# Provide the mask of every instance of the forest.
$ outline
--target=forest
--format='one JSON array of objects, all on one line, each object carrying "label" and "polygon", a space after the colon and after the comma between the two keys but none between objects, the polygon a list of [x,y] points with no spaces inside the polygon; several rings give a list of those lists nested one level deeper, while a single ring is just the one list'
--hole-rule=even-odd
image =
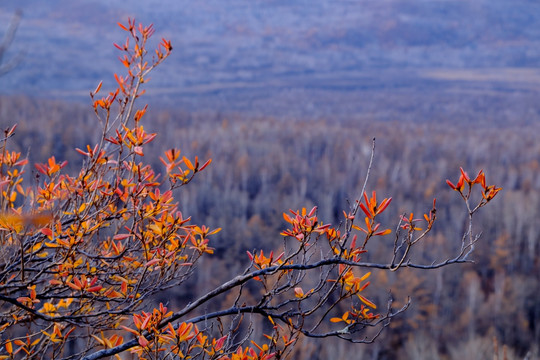
[{"label": "forest", "polygon": [[[158,156],[168,147],[179,147],[187,157],[213,158],[211,166],[178,195],[182,211],[192,216],[194,222],[224,229],[213,237],[214,254],[201,260],[189,286],[210,289],[237,273],[242,273],[245,264],[236,259],[255,249],[278,249],[283,240],[279,232],[287,226],[280,214],[289,209],[318,206],[318,216],[335,225],[343,221],[342,210],[358,197],[371,150],[372,138],[376,139],[375,159],[368,187],[384,197],[393,196],[393,202],[380,219],[385,227],[394,228],[404,211],[422,213],[430,209],[433,198],[437,198],[437,220],[427,240],[410,255],[413,260],[444,259],[458,247],[467,222],[463,204],[444,180],[454,180],[460,166],[474,174],[482,169],[504,190],[478,217],[475,224],[481,235],[474,252],[474,263],[426,271],[407,269],[393,273],[374,271],[368,295],[376,302],[385,303],[390,296],[397,307],[411,299],[410,309],[395,318],[373,345],[354,345],[329,339],[303,339],[292,358],[301,359],[329,358],[386,359],[493,359],[494,344],[504,349],[508,359],[538,358],[540,334],[539,236],[536,227],[540,202],[540,145],[537,140],[540,124],[534,119],[524,117],[513,122],[482,120],[478,109],[478,122],[449,119],[434,119],[428,123],[397,119],[388,121],[313,119],[252,118],[234,114],[195,114],[172,108],[153,108],[147,117],[145,127],[159,135],[158,140],[145,148],[145,156],[155,169],[164,170]],[[52,154],[59,161],[67,161],[66,172],[81,167],[81,156],[73,149],[84,148],[99,136],[96,119],[90,107],[79,104],[41,100],[23,96],[1,96],[0,101],[1,128],[18,123],[13,143],[16,150],[28,155],[31,164],[42,163]],[[368,256],[368,260],[384,259],[394,243],[382,237]],[[174,309],[190,299],[191,293],[184,288],[175,292],[168,305]],[[26,175],[31,181],[39,181],[38,171],[30,169]]]}]

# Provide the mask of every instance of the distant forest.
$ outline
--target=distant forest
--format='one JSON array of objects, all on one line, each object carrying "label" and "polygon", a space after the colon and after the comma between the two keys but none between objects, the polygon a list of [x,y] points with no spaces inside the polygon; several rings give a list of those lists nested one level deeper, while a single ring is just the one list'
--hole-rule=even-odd
[{"label": "distant forest", "polygon": [[[245,252],[257,247],[278,249],[283,240],[279,233],[285,226],[281,213],[288,210],[317,205],[320,219],[338,225],[343,219],[343,213],[359,195],[368,162],[372,139],[376,138],[375,161],[368,189],[394,198],[382,222],[394,230],[400,214],[429,212],[432,201],[436,196],[438,220],[429,240],[411,256],[419,262],[432,257],[442,259],[459,245],[466,221],[466,212],[458,195],[446,185],[445,179],[456,180],[460,165],[472,175],[484,169],[489,182],[503,187],[503,193],[480,214],[475,226],[483,232],[474,254],[475,263],[428,272],[404,269],[396,274],[374,273],[368,296],[383,305],[392,296],[397,307],[411,297],[411,309],[396,319],[376,344],[356,346],[336,341],[303,342],[302,359],[329,358],[383,359],[493,359],[493,337],[508,348],[509,360],[538,355],[540,340],[540,234],[537,227],[540,216],[540,127],[538,107],[532,97],[515,101],[501,96],[500,101],[485,103],[475,97],[477,112],[460,112],[459,103],[453,103],[451,110],[428,122],[416,122],[402,101],[407,119],[374,121],[367,117],[340,120],[287,120],[218,114],[204,115],[154,107],[145,118],[145,129],[159,133],[159,139],[144,152],[158,172],[164,170],[159,158],[167,148],[178,147],[189,157],[213,158],[212,166],[179,193],[181,210],[195,222],[223,228],[212,245],[217,249],[213,257],[202,262],[193,283],[210,288],[247,267]],[[95,141],[99,127],[90,106],[34,99],[21,96],[2,96],[0,100],[0,126],[19,124],[11,146],[29,157],[31,164],[42,162],[51,154],[59,161],[68,160],[67,172],[81,164],[82,158],[73,148],[84,148]],[[370,255],[374,260],[384,257],[393,244],[393,235],[388,235]],[[173,308],[189,299],[189,292],[179,293],[169,305]],[[27,170],[27,179],[38,179],[32,164]],[[446,104],[426,101],[426,107],[444,108]],[[395,115],[387,118],[399,119],[397,106]],[[426,112],[437,113],[437,109],[427,108]]]}]

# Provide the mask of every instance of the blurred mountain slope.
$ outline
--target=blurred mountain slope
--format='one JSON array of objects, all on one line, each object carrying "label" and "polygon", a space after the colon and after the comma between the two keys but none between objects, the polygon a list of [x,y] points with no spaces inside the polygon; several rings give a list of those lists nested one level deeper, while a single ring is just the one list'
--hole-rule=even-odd
[{"label": "blurred mountain slope", "polygon": [[503,93],[536,94],[540,88],[540,4],[534,1],[485,0],[463,1],[369,1],[242,0],[166,1],[56,1],[52,3],[34,0],[0,3],[0,23],[7,24],[15,8],[23,9],[24,17],[12,51],[25,50],[26,58],[20,67],[0,80],[0,94],[24,93],[28,95],[87,101],[88,91],[102,79],[112,87],[111,71],[122,71],[115,59],[117,55],[112,43],[121,41],[123,33],[115,24],[132,16],[145,23],[155,23],[159,35],[172,39],[175,50],[174,55],[149,85],[155,98],[162,104],[180,106],[190,111],[203,109],[259,115],[302,117],[353,116],[363,112],[363,106],[371,104],[373,94],[381,93],[399,97],[403,94],[450,93],[465,97]]}]

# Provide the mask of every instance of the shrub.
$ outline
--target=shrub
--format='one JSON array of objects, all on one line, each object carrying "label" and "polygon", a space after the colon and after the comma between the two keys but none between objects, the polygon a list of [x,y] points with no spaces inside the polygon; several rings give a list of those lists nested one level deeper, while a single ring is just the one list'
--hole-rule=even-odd
[{"label": "shrub", "polygon": [[[245,256],[245,271],[205,293],[193,294],[193,300],[175,312],[153,302],[156,295],[183,286],[197,271],[200,260],[214,253],[210,239],[221,230],[193,224],[180,210],[174,196],[212,162],[182,156],[180,149],[168,149],[160,159],[166,169],[162,179],[144,160],[145,145],[155,140],[157,134],[147,132],[141,124],[148,108],[136,106],[150,72],[168,57],[172,49],[171,43],[163,38],[152,55],[147,53],[148,42],[154,32],[153,26],[143,27],[130,19],[126,25],[118,24],[129,36],[123,45],[115,45],[122,53],[120,60],[126,69],[126,75],[115,75],[117,89],[100,98],[101,82],[91,94],[95,114],[103,129],[96,144],[77,150],[84,158],[80,171],[74,177],[62,172],[66,164],[51,157],[45,164],[35,164],[38,172],[34,184],[26,184],[22,178],[28,161],[19,153],[8,151],[8,141],[15,134],[16,126],[5,129],[0,158],[0,241],[1,359],[60,358],[101,359],[130,351],[141,359],[205,358],[212,359],[279,359],[288,355],[301,335],[316,338],[334,337],[355,343],[373,342],[391,320],[409,306],[393,309],[391,301],[379,307],[365,295],[372,268],[394,272],[402,268],[432,269],[468,261],[478,238],[472,230],[473,215],[499,192],[500,188],[486,184],[484,171],[472,179],[462,170],[457,184],[448,183],[464,200],[469,218],[467,231],[462,238],[460,251],[453,257],[424,264],[411,262],[410,251],[427,236],[436,220],[435,199],[431,210],[417,219],[412,213],[402,215],[393,236],[394,246],[388,262],[363,262],[369,245],[379,238],[391,236],[392,230],[378,223],[379,216],[391,205],[391,198],[380,199],[374,191],[369,196],[366,189],[373,158],[373,150],[361,195],[343,214],[343,222],[336,227],[318,218],[317,208],[297,210],[282,214],[289,227],[279,234],[285,239],[279,252],[255,250]],[[257,325],[263,336],[256,336],[254,329]]]}]

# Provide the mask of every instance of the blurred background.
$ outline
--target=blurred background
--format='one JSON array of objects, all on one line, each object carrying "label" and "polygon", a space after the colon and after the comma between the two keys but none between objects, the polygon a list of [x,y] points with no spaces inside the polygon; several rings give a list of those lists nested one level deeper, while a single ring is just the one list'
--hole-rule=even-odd
[{"label": "blurred background", "polygon": [[[475,263],[427,272],[406,270],[393,274],[373,273],[369,296],[385,305],[390,288],[397,306],[411,296],[412,308],[394,321],[374,345],[356,345],[328,340],[304,340],[295,358],[416,359],[493,359],[495,338],[500,350],[505,345],[509,359],[537,359],[540,341],[540,235],[538,231],[540,201],[540,2],[521,0],[268,0],[134,1],[116,0],[70,1],[0,1],[0,36],[6,32],[17,9],[23,12],[14,41],[1,60],[5,64],[15,60],[18,66],[0,77],[0,127],[20,124],[11,146],[38,163],[52,156],[69,162],[68,171],[75,171],[83,159],[72,149],[94,143],[100,126],[93,114],[89,94],[102,79],[106,90],[115,87],[113,73],[124,71],[113,43],[123,43],[125,34],[116,24],[131,18],[156,27],[156,44],[162,36],[173,41],[173,55],[153,74],[141,103],[150,103],[144,127],[160,135],[145,154],[146,160],[162,171],[158,157],[169,147],[180,147],[188,157],[213,158],[212,166],[179,194],[181,208],[195,222],[225,229],[215,239],[216,254],[205,262],[193,283],[211,287],[244,269],[249,264],[245,250],[277,248],[281,243],[280,231],[284,226],[280,212],[318,204],[320,219],[338,225],[343,213],[359,194],[370,153],[372,137],[377,139],[375,162],[368,188],[394,200],[383,221],[393,229],[401,212],[425,213],[436,196],[439,220],[427,242],[410,256],[417,262],[446,259],[458,249],[468,215],[458,195],[446,186],[445,179],[458,180],[460,165],[472,174],[484,168],[488,182],[503,186],[503,191],[477,218],[474,229],[483,234],[474,254]],[[391,236],[370,248],[370,260],[387,261],[393,241]]]}]

